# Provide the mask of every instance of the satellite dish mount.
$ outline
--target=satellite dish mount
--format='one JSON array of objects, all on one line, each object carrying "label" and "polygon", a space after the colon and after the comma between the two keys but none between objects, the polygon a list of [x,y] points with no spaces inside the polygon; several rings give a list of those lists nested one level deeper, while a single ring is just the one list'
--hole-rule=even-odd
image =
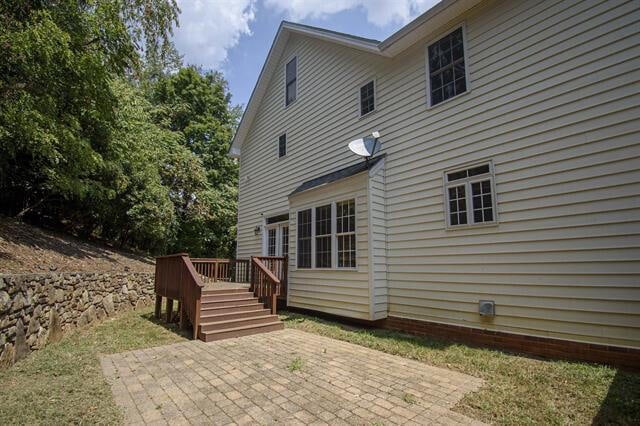
[{"label": "satellite dish mount", "polygon": [[366,163],[380,150],[381,146],[381,141],[379,141],[380,135],[378,131],[374,131],[371,135],[366,136],[362,138],[351,141],[348,146],[350,150],[354,153],[359,156],[364,157]]}]

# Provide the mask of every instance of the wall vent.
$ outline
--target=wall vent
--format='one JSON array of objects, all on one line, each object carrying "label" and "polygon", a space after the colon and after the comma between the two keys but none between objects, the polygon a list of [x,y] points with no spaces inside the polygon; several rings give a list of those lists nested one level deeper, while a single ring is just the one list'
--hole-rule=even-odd
[{"label": "wall vent", "polygon": [[482,316],[495,316],[495,302],[490,300],[480,300],[479,303],[479,314]]}]

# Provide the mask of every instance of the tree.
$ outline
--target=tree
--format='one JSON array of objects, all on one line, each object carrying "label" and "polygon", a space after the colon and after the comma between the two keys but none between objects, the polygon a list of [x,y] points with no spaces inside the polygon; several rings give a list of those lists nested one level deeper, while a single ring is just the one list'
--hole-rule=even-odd
[{"label": "tree", "polygon": [[175,248],[191,246],[195,253],[222,256],[234,254],[238,167],[237,162],[227,156],[233,131],[237,121],[237,116],[230,104],[230,96],[226,82],[220,73],[214,72],[203,73],[195,67],[184,67],[174,74],[162,77],[150,90],[149,97],[157,107],[155,115],[157,123],[167,129],[178,132],[183,135],[183,144],[201,160],[206,174],[207,190],[201,192],[197,200],[205,210],[200,210],[202,215],[183,217]]}]

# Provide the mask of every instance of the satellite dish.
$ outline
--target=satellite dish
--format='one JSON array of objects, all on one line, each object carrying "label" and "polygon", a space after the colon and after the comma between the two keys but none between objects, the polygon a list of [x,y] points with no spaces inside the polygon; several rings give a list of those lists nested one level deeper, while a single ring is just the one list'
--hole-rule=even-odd
[{"label": "satellite dish", "polygon": [[375,155],[380,149],[381,144],[378,140],[380,136],[379,132],[374,131],[371,135],[358,139],[351,141],[348,146],[350,150],[354,153],[359,156],[365,157],[366,160]]}]

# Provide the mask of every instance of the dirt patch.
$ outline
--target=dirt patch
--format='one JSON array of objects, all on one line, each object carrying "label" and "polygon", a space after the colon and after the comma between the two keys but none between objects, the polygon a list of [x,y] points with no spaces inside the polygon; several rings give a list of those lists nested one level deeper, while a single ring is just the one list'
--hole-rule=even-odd
[{"label": "dirt patch", "polygon": [[154,272],[154,262],[153,258],[112,248],[98,243],[90,243],[68,235],[39,228],[5,218],[0,218],[0,273],[41,273],[54,271],[59,272],[102,272],[113,271]]}]

